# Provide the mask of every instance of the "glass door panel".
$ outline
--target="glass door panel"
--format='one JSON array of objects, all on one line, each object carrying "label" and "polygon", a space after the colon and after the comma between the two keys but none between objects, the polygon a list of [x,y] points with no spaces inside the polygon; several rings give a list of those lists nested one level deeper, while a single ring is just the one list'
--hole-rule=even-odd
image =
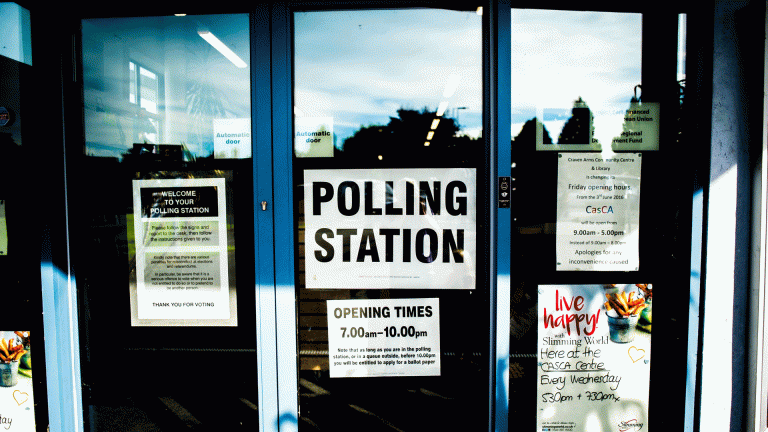
[{"label": "glass door panel", "polygon": [[[513,185],[511,208],[511,270],[509,340],[509,423],[529,430],[592,431],[659,428],[673,430],[680,424],[683,396],[685,350],[677,340],[686,330],[688,292],[676,287],[687,286],[689,277],[680,265],[690,245],[680,233],[686,195],[677,188],[687,177],[683,167],[672,167],[681,143],[680,117],[684,92],[684,77],[676,76],[677,22],[660,20],[656,14],[511,9],[511,173]],[[660,356],[652,368],[652,354]],[[652,325],[655,302],[656,324]]]},{"label": "glass door panel", "polygon": [[[39,118],[39,104],[31,103],[44,96],[39,87],[36,73],[42,66],[35,70],[29,65],[8,57],[9,51],[0,56],[0,150],[3,155],[0,159],[0,286],[3,292],[3,312],[0,321],[0,425],[28,431],[39,430],[48,424],[48,394],[46,386],[46,341],[55,337],[43,332],[43,281],[47,282],[40,266],[41,243],[35,239],[48,238],[49,216],[54,211],[48,192],[55,189],[56,182],[46,183],[49,188],[43,189],[33,182],[19,180],[51,171],[56,159],[49,154],[41,154],[35,144],[41,141],[41,134],[33,128],[35,118]],[[14,4],[2,4],[0,15],[18,6]],[[32,344],[35,348],[35,368],[32,374]],[[11,20],[3,18],[4,26]]]},{"label": "glass door panel", "polygon": [[481,430],[487,428],[489,401],[489,350],[488,235],[486,149],[483,128],[482,17],[474,7],[463,10],[431,9],[297,12],[293,13],[294,97],[293,163],[298,360],[299,430]]},{"label": "glass door panel", "polygon": [[174,430],[215,427],[231,430],[258,430],[254,278],[253,189],[249,15],[240,14],[82,20],[82,50],[85,145],[69,154],[71,218],[79,240],[73,247],[80,285],[83,398],[90,430]]}]

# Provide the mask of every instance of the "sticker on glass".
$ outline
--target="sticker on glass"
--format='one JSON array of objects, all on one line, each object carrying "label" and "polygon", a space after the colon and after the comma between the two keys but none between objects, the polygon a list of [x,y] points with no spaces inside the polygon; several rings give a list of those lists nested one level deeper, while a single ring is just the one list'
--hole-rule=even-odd
[{"label": "sticker on glass", "polygon": [[251,123],[249,118],[234,118],[230,119],[213,119],[214,149],[214,157],[217,159],[242,159],[251,157]]},{"label": "sticker on glass", "polygon": [[294,138],[295,142],[294,147],[296,157],[304,158],[315,157],[334,157],[334,151],[333,117],[295,117],[294,124],[295,129],[294,134]]}]

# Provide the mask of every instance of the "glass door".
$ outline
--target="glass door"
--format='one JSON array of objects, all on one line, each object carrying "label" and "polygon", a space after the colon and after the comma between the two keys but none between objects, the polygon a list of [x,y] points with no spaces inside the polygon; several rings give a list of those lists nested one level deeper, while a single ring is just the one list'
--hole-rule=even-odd
[{"label": "glass door", "polygon": [[254,173],[252,153],[251,58],[249,14],[82,19],[82,75],[84,107],[84,145],[68,149],[70,222],[78,240],[73,244],[73,257],[79,281],[80,330],[83,400],[88,431],[124,430],[172,431],[186,429],[259,430],[259,424],[254,261],[258,255],[254,239]]},{"label": "glass door", "polygon": [[299,431],[341,430],[486,430],[492,390],[489,384],[490,344],[490,235],[488,205],[489,171],[488,141],[484,135],[483,18],[477,5],[456,9],[298,10],[291,14],[293,128],[290,132],[292,178],[290,212],[293,222],[291,256],[295,290],[290,294],[296,315],[298,426]]},{"label": "glass door", "polygon": [[682,429],[685,406],[687,316],[689,304],[690,213],[689,164],[680,162],[696,157],[693,145],[686,143],[683,126],[685,94],[684,51],[680,49],[677,13],[512,9],[510,18],[510,92],[512,201],[511,206],[510,291],[508,301],[508,418],[505,423],[532,430],[581,431]]}]

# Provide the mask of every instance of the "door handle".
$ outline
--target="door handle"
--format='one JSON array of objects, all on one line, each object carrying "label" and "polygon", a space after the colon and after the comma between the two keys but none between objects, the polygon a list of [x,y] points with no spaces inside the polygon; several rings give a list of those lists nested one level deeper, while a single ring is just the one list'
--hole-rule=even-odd
[{"label": "door handle", "polygon": [[261,203],[261,207],[262,211],[266,211],[267,209],[267,201],[262,201]]}]

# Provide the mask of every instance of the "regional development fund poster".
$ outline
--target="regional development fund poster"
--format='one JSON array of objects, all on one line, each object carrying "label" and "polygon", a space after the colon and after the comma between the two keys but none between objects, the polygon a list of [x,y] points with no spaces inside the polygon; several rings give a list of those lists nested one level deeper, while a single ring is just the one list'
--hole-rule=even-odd
[{"label": "regional development fund poster", "polygon": [[[165,324],[190,325],[204,325],[211,320],[230,320],[229,275],[225,188],[225,178],[197,178],[193,179],[174,179],[134,180],[133,185],[136,279],[135,302],[131,306],[136,308],[138,320],[176,320]],[[192,320],[185,323],[177,320]]]},{"label": "regional development fund poster", "polygon": [[648,284],[606,285],[548,285],[539,287],[538,301],[537,402],[537,431],[581,432],[614,431],[648,432],[648,399],[651,350],[650,317],[651,289]]}]

